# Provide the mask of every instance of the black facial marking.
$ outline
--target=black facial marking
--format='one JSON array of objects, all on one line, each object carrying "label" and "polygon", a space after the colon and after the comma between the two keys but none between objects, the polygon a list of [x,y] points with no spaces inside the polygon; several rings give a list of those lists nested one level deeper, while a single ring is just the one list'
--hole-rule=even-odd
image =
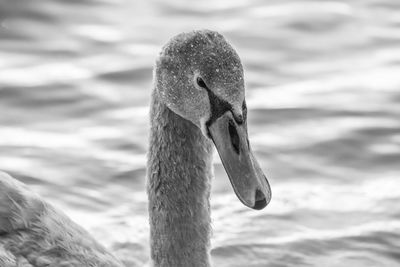
[{"label": "black facial marking", "polygon": [[198,85],[199,86],[205,89],[209,89],[208,88],[205,83],[203,79],[200,77],[199,76],[196,80],[196,81]]},{"label": "black facial marking", "polygon": [[207,128],[221,116],[228,111],[232,111],[232,105],[215,95],[210,89],[206,88],[209,98],[211,109],[211,116],[209,120],[206,123]]}]

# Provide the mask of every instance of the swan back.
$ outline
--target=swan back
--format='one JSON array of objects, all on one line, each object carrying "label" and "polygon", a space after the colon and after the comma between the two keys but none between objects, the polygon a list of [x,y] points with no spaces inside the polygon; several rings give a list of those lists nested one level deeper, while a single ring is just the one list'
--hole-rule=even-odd
[{"label": "swan back", "polygon": [[105,250],[105,248],[98,243],[82,228],[73,222],[65,215],[49,204],[45,202],[36,194],[32,192],[24,185],[5,173],[0,172],[0,266],[20,266],[18,264],[26,263],[22,266],[33,266],[37,267],[46,266],[105,266],[124,266],[117,259]]}]

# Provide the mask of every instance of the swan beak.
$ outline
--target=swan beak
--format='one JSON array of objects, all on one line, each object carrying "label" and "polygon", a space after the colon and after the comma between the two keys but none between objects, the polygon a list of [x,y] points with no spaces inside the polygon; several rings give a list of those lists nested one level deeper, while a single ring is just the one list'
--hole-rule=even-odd
[{"label": "swan beak", "polygon": [[251,150],[248,138],[246,121],[238,124],[229,110],[208,126],[209,133],[216,147],[224,167],[228,175],[234,190],[237,196],[243,204],[251,208],[259,210],[264,208],[270,202],[271,196],[271,192],[269,184]]}]

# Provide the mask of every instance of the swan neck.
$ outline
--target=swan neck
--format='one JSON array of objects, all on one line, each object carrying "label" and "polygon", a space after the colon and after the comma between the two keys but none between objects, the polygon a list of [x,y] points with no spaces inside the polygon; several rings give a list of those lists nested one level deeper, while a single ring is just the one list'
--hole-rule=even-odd
[{"label": "swan neck", "polygon": [[171,111],[165,104],[160,101],[155,90],[153,94],[151,106],[151,116],[150,147],[148,156],[147,187],[149,202],[151,257],[155,267],[166,267],[193,266],[206,267],[210,266],[209,250],[210,246],[210,206],[209,202],[210,188],[210,180],[212,176],[212,146],[210,141],[202,135],[201,131],[195,125]]}]

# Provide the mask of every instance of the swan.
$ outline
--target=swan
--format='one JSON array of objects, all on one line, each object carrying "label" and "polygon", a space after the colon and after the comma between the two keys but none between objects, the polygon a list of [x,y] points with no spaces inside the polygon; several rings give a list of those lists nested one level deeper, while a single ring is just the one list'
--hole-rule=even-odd
[{"label": "swan", "polygon": [[[174,37],[165,45],[157,58],[153,74],[154,82],[151,101],[150,118],[150,132],[147,168],[146,188],[147,192],[150,229],[150,253],[152,267],[186,267],[190,266],[203,267],[211,266],[210,257],[210,188],[212,169],[213,143],[217,150],[237,197],[244,205],[254,209],[262,209],[269,203],[271,196],[270,187],[266,178],[251,151],[247,133],[247,114],[242,64],[237,53],[221,34],[208,30],[200,30],[180,34]],[[5,173],[0,173],[0,266],[30,266],[34,267],[49,266],[102,266],[119,267],[124,265],[94,239],[90,234],[23,184]]]}]

